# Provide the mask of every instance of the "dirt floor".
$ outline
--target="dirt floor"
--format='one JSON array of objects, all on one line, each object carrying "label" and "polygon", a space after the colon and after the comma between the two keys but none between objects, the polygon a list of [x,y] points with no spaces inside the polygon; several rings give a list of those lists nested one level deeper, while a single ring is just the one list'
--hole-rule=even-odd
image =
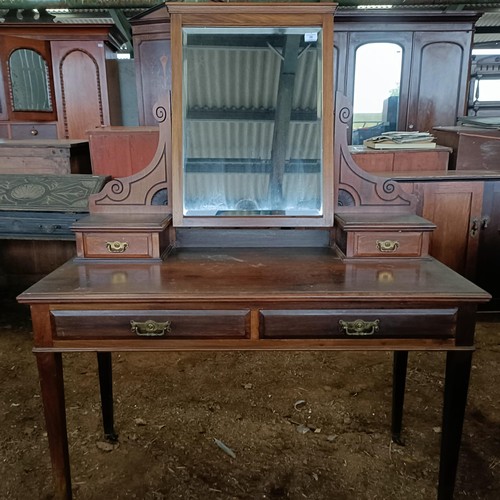
[{"label": "dirt floor", "polygon": [[[444,355],[440,353],[410,353],[405,414],[405,447],[390,443],[391,357],[389,353],[344,352],[238,353],[131,353],[113,355],[116,426],[120,442],[114,446],[103,441],[95,354],[70,354],[64,356],[68,429],[75,499],[297,499],[435,499],[440,434]],[[6,297],[0,304],[0,499],[52,499],[52,479],[34,356],[31,352],[32,336],[28,310]],[[500,323],[481,323],[477,330],[478,346],[474,362],[456,492],[456,499],[500,499]]]}]

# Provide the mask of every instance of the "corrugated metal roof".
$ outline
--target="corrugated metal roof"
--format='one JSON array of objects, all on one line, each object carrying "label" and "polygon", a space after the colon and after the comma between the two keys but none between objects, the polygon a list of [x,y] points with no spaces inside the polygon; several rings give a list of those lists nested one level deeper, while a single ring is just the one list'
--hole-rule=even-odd
[{"label": "corrugated metal roof", "polygon": [[476,23],[477,28],[478,27],[499,27],[499,32],[500,30],[500,10],[497,12],[487,12],[482,15]]},{"label": "corrugated metal roof", "polygon": [[476,31],[474,35],[473,42],[475,46],[487,46],[494,47],[500,45],[500,9],[486,12],[476,21]]},{"label": "corrugated metal roof", "polygon": [[[398,9],[411,10],[433,10],[438,11],[459,10],[484,12],[483,16],[479,19],[476,25],[479,28],[486,28],[488,33],[476,33],[474,40],[475,43],[493,42],[498,41],[500,44],[500,1],[493,0],[491,1],[481,0],[465,2],[462,3],[436,0],[430,1],[424,4],[421,2],[409,0],[393,6]],[[56,9],[48,10],[51,14],[56,15],[57,22],[72,24],[84,23],[91,24],[104,24],[113,22],[108,9]],[[124,12],[127,18],[139,15],[145,9],[136,8],[132,9],[126,9]],[[380,10],[383,6],[375,4],[378,2],[371,2],[370,8]],[[338,10],[353,10],[353,6],[346,7],[341,5]],[[8,10],[0,10],[0,17],[6,14]],[[390,0],[386,0],[385,6],[393,4]],[[105,0],[101,2],[105,6]]]},{"label": "corrugated metal roof", "polygon": [[[196,47],[189,58],[187,71],[190,76],[189,99],[192,108],[208,109],[215,108],[254,110],[266,110],[274,107],[279,84],[279,55],[270,48],[242,48]],[[315,65],[316,54],[314,49],[310,49],[299,58],[294,87],[293,108],[297,110],[315,110],[317,106],[317,72],[309,70]],[[221,84],[215,89],[205,83],[216,80]],[[254,75],[252,79],[246,78],[242,75]]]},{"label": "corrugated metal roof", "polygon": [[[271,159],[271,155],[274,121],[262,122],[237,120],[201,121],[188,121],[186,144],[187,157],[194,159],[206,158],[211,159],[223,158],[227,159],[250,158],[265,161]],[[303,122],[291,122],[286,154],[286,158],[300,158],[310,160],[317,160],[320,149],[320,136],[319,123]]]},{"label": "corrugated metal roof", "polygon": [[[185,49],[185,71],[189,76],[186,91],[188,133],[187,138],[187,156],[192,159],[201,158],[246,158],[258,160],[270,160],[273,143],[273,134],[278,105],[278,94],[282,64],[282,49],[278,42],[274,48],[269,41],[272,37],[258,35],[250,38],[236,37],[235,42],[241,41],[245,46],[207,46],[203,44],[188,45]],[[287,109],[292,115],[286,148],[286,158],[317,159],[320,155],[318,109],[321,113],[321,106],[318,100],[319,49],[303,42],[303,47],[298,50],[298,59],[294,59],[293,80],[291,107]],[[285,37],[280,41],[283,45]]]}]

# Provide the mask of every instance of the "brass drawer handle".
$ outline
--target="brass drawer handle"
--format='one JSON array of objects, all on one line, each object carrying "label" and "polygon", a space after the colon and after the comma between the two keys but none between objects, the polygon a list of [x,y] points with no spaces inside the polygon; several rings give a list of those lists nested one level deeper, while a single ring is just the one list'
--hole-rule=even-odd
[{"label": "brass drawer handle", "polygon": [[349,321],[339,320],[339,325],[342,331],[346,334],[352,336],[367,336],[372,335],[379,331],[380,320],[366,321],[359,319],[353,321]]},{"label": "brass drawer handle", "polygon": [[162,336],[166,333],[171,333],[171,321],[161,322],[157,322],[152,320],[148,320],[144,322],[139,322],[132,320],[130,321],[131,327],[131,331],[136,334],[140,336]]},{"label": "brass drawer handle", "polygon": [[394,252],[398,249],[399,245],[399,241],[387,240],[377,240],[376,243],[377,249],[381,252]]},{"label": "brass drawer handle", "polygon": [[106,243],[106,247],[109,252],[114,253],[121,253],[125,252],[128,247],[128,243],[126,242],[114,241],[113,242],[109,241],[107,242]]}]

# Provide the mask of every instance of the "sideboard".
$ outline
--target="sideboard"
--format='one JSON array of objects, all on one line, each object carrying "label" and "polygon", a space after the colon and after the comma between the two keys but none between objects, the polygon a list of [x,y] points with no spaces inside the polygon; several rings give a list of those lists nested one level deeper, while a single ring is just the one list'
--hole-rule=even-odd
[{"label": "sideboard", "polygon": [[88,214],[88,199],[90,195],[99,191],[106,182],[107,178],[92,175],[20,174],[0,174],[0,278],[1,286],[7,286],[12,290],[21,291],[55,269],[75,255],[75,236],[71,229],[71,225],[80,218]]},{"label": "sideboard", "polygon": [[27,140],[0,140],[0,173],[5,174],[91,174],[91,162],[88,141],[84,140],[55,139],[45,140],[39,139]]},{"label": "sideboard", "polygon": [[418,196],[417,213],[436,224],[436,229],[431,233],[429,252],[434,257],[488,291],[493,297],[491,301],[481,306],[479,311],[484,315],[488,314],[497,317],[500,310],[500,269],[495,264],[500,248],[500,170],[467,170],[463,170],[380,173],[378,175],[398,181],[406,191]]},{"label": "sideboard", "polygon": [[448,168],[449,157],[453,150],[447,147],[438,145],[432,149],[417,149],[377,150],[368,148],[364,146],[355,146],[350,146],[349,150],[357,164],[365,170],[369,172],[406,172],[413,171],[417,172],[424,171],[446,171]]},{"label": "sideboard", "polygon": [[432,133],[436,136],[438,143],[453,149],[453,152],[450,157],[450,169],[461,170],[500,170],[500,164],[499,160],[500,154],[500,130],[488,129],[470,126],[444,126],[442,127],[434,127]]}]

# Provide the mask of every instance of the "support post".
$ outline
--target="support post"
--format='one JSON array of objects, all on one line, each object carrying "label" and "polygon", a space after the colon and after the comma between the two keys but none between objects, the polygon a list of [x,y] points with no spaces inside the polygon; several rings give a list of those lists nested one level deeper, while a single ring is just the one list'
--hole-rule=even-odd
[{"label": "support post", "polygon": [[71,500],[72,496],[70,470],[69,453],[67,435],[62,360],[62,353],[46,352],[35,352],[38,369],[44,413],[55,487],[54,498],[58,500]]},{"label": "support post", "polygon": [[394,351],[393,356],[393,378],[392,401],[392,420],[391,429],[392,441],[399,445],[404,445],[404,442],[401,438],[402,425],[404,401],[405,393],[408,355],[408,351]]},{"label": "support post", "polygon": [[99,378],[101,403],[102,415],[105,439],[115,443],[119,438],[114,429],[113,389],[112,388],[112,358],[110,352],[98,352],[97,355]]}]

